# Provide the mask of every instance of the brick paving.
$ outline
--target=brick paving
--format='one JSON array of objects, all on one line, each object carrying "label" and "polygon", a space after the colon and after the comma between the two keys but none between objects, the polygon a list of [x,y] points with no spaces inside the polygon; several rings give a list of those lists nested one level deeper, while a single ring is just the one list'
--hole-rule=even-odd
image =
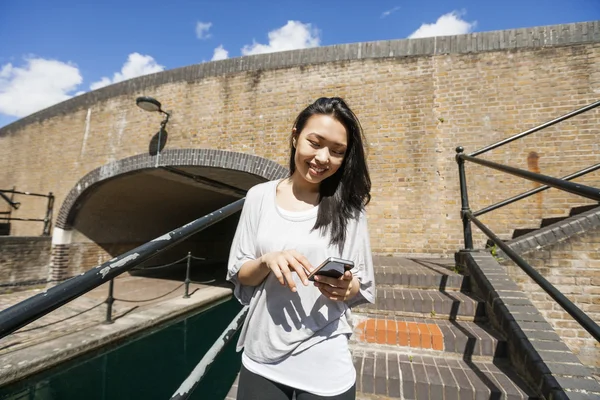
[{"label": "brick paving", "polygon": [[479,360],[471,361],[446,357],[434,357],[422,355],[411,355],[401,352],[382,350],[368,350],[354,347],[353,354],[354,363],[357,371],[357,390],[360,398],[366,394],[373,394],[385,398],[424,399],[443,399],[447,400],[504,398],[519,399],[529,399],[531,394],[524,390],[522,381],[510,371],[510,367],[505,363]]},{"label": "brick paving", "polygon": [[[108,283],[107,283],[70,302],[39,319],[0,340],[0,361],[2,356],[42,342],[57,338],[102,323],[106,320],[106,307],[105,302],[108,292]],[[182,296],[184,292],[182,281],[123,275],[115,279],[114,290],[114,296],[117,300],[113,303],[113,319],[145,309],[152,305],[170,298]],[[30,297],[42,293],[43,289],[36,289],[0,295],[0,310],[3,310]],[[190,287],[190,293],[206,285],[192,283]]]},{"label": "brick paving", "polygon": [[406,346],[413,347],[430,349],[444,351],[443,335],[439,327],[436,323],[428,323],[397,321],[393,319],[377,318],[370,318],[360,323],[355,329],[356,340],[371,343]]},{"label": "brick paving", "polygon": [[373,259],[375,267],[375,276],[378,287],[386,287],[396,285],[402,285],[403,287],[424,288],[426,289],[437,288],[441,290],[450,289],[460,289],[465,285],[468,278],[454,270],[455,264],[454,260],[450,259],[434,259],[430,258],[418,259],[411,259],[391,257],[374,256]]},{"label": "brick paving", "polygon": [[447,319],[475,320],[484,316],[484,309],[480,300],[468,294],[455,291],[445,291],[395,287],[378,287],[376,303],[358,307],[356,311],[392,315],[435,317]]},{"label": "brick paving", "polygon": [[352,343],[365,342],[386,345],[395,345],[450,352],[468,356],[495,356],[506,354],[505,342],[499,337],[497,333],[486,327],[485,324],[467,321],[457,321],[426,319],[410,317],[386,317],[382,318],[376,315],[369,315],[357,324],[353,335],[351,339]]}]

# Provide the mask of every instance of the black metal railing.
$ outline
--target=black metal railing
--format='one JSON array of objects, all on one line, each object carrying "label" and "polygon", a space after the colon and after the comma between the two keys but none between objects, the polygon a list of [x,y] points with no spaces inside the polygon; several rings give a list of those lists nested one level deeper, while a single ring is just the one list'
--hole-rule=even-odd
[{"label": "black metal railing", "polygon": [[[600,326],[590,318],[512,249],[477,218],[479,216],[535,194],[551,187],[600,202],[600,189],[569,181],[599,169],[600,163],[561,178],[557,178],[477,158],[477,156],[523,137],[600,106],[600,100],[560,117],[483,148],[468,155],[464,154],[463,147],[456,147],[456,160],[458,165],[461,196],[461,212],[465,249],[472,250],[473,246],[471,223],[475,224],[479,229],[547,293],[588,332],[600,343]],[[465,169],[465,161],[471,162],[532,181],[543,184],[543,186],[534,189],[474,212],[470,210]]]},{"label": "black metal railing", "polygon": [[74,299],[107,282],[119,275],[130,270],[145,261],[161,253],[182,241],[241,210],[246,198],[242,198],[209,214],[204,216],[121,255],[83,273],[27,299],[0,312],[0,339],[22,327],[36,320]]},{"label": "black metal railing", "polygon": [[[111,279],[109,283],[108,295],[104,303],[106,304],[106,318],[103,324],[111,324],[114,322],[113,315],[113,305],[115,301],[134,303],[142,303],[159,299],[164,297],[174,292],[183,286],[185,287],[184,290],[183,298],[190,298],[189,286],[192,281],[190,278],[191,260],[199,260],[203,261],[207,259],[200,257],[192,256],[191,252],[188,252],[186,256],[170,263],[166,264],[138,269],[135,271],[151,271],[169,268],[175,265],[180,265],[182,261],[186,260],[186,276],[184,282],[180,285],[165,293],[150,299],[130,299],[114,298],[114,284],[115,278]],[[215,279],[208,281],[197,282],[195,283],[205,284],[215,281]]]},{"label": "black metal railing", "polygon": [[189,375],[171,397],[171,400],[184,400],[189,398],[206,373],[208,369],[216,359],[216,358],[224,348],[231,340],[235,336],[236,332],[240,329],[248,313],[248,306],[244,306],[213,344]]},{"label": "black metal railing", "polygon": [[[44,222],[42,236],[49,236],[51,232],[51,226],[54,202],[55,197],[51,191],[48,195],[44,194],[17,191],[14,188],[10,190],[4,190],[0,189],[0,197],[9,204],[9,210],[0,212],[0,221],[14,221],[37,222]],[[22,195],[47,198],[47,204],[45,216],[44,218],[28,218],[12,217],[12,209],[17,210],[21,206],[21,202],[16,202],[14,198],[15,193],[17,195]],[[10,197],[6,196],[10,193]]]}]

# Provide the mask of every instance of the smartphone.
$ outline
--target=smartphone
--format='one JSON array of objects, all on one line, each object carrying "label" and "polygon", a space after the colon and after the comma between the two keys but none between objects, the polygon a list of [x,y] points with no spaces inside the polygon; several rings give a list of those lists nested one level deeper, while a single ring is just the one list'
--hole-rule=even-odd
[{"label": "smartphone", "polygon": [[321,275],[330,277],[337,278],[341,277],[346,271],[350,270],[354,267],[354,263],[351,261],[338,258],[334,257],[329,257],[320,265],[311,272],[308,276],[308,280],[313,281],[315,275]]}]

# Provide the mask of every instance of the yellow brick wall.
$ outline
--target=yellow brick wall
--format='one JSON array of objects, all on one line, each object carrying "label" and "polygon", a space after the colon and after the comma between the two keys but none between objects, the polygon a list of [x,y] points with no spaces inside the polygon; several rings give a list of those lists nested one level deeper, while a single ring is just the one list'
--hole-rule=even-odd
[{"label": "yellow brick wall", "polygon": [[[142,111],[134,105],[137,95],[150,95],[160,100],[173,115],[169,124],[167,148],[208,148],[246,152],[287,165],[287,141],[296,113],[319,96],[340,96],[346,99],[362,122],[369,144],[369,163],[373,184],[373,199],[368,211],[374,253],[404,255],[451,254],[461,246],[460,198],[454,148],[460,144],[470,152],[599,99],[600,95],[600,43],[577,45],[458,54],[371,58],[231,73],[199,79],[177,80],[154,87],[139,89],[39,121],[0,130],[0,188],[46,193],[52,191],[56,195],[55,217],[68,193],[86,173],[113,161],[147,152],[150,140],[157,131],[160,115]],[[489,159],[559,177],[600,161],[599,141],[600,111],[595,110],[482,156]],[[507,237],[514,228],[535,227],[541,217],[566,215],[569,207],[590,202],[552,189],[482,218],[495,232]],[[477,209],[532,188],[536,185],[474,165],[466,165],[472,208]],[[44,215],[45,201],[19,196],[22,206],[12,216],[38,218]],[[14,235],[39,235],[42,224],[14,222]],[[600,187],[600,176],[597,172],[577,181]],[[486,240],[475,230],[475,244],[481,247]]]}]

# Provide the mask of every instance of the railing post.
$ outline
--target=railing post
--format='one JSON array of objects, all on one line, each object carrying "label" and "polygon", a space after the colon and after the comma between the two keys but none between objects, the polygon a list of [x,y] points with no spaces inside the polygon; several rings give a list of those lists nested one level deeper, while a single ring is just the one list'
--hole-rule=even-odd
[{"label": "railing post", "polygon": [[44,236],[49,236],[51,232],[51,228],[53,211],[54,200],[54,196],[52,192],[51,191],[48,195],[48,199],[46,215],[44,219],[43,237]]},{"label": "railing post", "polygon": [[466,250],[473,250],[473,241],[472,237],[471,224],[469,219],[467,213],[471,211],[469,205],[464,160],[460,156],[464,151],[464,147],[460,146],[456,148],[456,160],[458,165],[461,196],[461,216],[463,225],[464,243]]},{"label": "railing post", "polygon": [[111,324],[115,321],[112,320],[112,308],[114,301],[113,293],[114,289],[114,281],[112,278],[109,283],[109,289],[108,296],[106,300],[107,307],[106,314],[106,319],[103,324]]},{"label": "railing post", "polygon": [[187,298],[191,297],[189,296],[190,272],[191,256],[191,252],[188,252],[187,259],[186,277],[185,280],[185,293],[183,297],[183,298]]}]

